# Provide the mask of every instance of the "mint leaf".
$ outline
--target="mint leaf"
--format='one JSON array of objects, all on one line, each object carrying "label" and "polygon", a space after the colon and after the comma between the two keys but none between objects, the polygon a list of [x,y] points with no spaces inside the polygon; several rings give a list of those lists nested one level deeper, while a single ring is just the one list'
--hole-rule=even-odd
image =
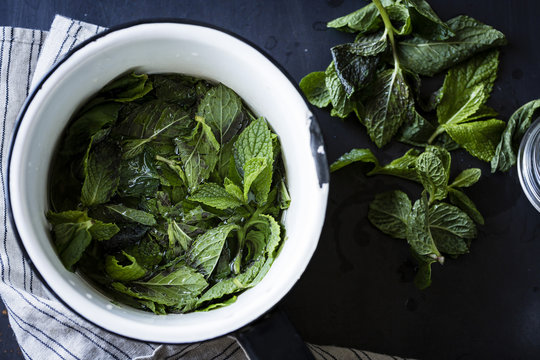
[{"label": "mint leaf", "polygon": [[481,176],[481,170],[477,168],[470,168],[461,172],[454,180],[450,186],[455,188],[458,187],[469,187],[476,183],[480,178]]},{"label": "mint leaf", "polygon": [[188,251],[187,256],[190,265],[198,269],[201,273],[207,277],[211,274],[216,265],[224,245],[226,239],[230,232],[240,227],[234,224],[229,224],[227,225],[221,225],[211,229],[196,238],[191,245]]},{"label": "mint leaf", "polygon": [[468,151],[472,155],[482,160],[489,162],[495,156],[497,143],[504,129],[505,125],[503,121],[495,119],[488,120],[478,121],[452,125],[445,124],[444,128],[451,138]]},{"label": "mint leaf", "polygon": [[88,230],[94,240],[99,241],[103,241],[111,239],[115,235],[120,231],[119,227],[115,224],[111,223],[106,223],[96,220],[92,220],[92,226]]},{"label": "mint leaf", "polygon": [[182,250],[187,251],[192,242],[192,240],[181,228],[175,220],[170,220],[168,223],[167,233],[169,241],[169,249],[173,250],[176,255],[180,254]]},{"label": "mint leaf", "polygon": [[409,225],[407,228],[407,241],[416,254],[421,255],[427,255],[436,258],[441,258],[441,255],[435,243],[430,230],[428,202],[426,192],[423,192],[421,198],[414,203],[409,219]]},{"label": "mint leaf", "polygon": [[377,78],[374,82],[368,89],[370,97],[363,102],[364,108],[364,113],[363,122],[371,139],[380,148],[391,140],[392,136],[396,133],[406,116],[410,103],[410,97],[409,90],[400,68],[395,68],[392,70],[386,70],[378,74]]},{"label": "mint leaf", "polygon": [[534,100],[527,103],[514,112],[507,123],[505,128],[497,145],[491,161],[491,171],[508,171],[516,162],[517,154],[520,143],[523,136],[530,125],[540,105],[540,100]]},{"label": "mint leaf", "polygon": [[417,288],[421,290],[425,289],[430,286],[432,281],[431,278],[431,264],[436,261],[430,258],[426,260],[426,257],[421,257],[417,256],[417,258],[422,258],[419,261],[418,271],[417,272],[414,279],[414,283]]},{"label": "mint leaf", "polygon": [[121,252],[130,263],[129,265],[121,265],[115,256],[107,256],[105,260],[105,270],[110,277],[116,280],[125,281],[137,280],[142,277],[146,274],[146,270],[138,264],[135,258],[125,252]]},{"label": "mint leaf", "polygon": [[68,270],[72,271],[74,266],[81,258],[84,252],[91,242],[92,238],[90,233],[88,230],[92,225],[91,220],[74,223],[63,223],[53,226],[54,238],[54,242],[60,258],[63,264]]},{"label": "mint leaf", "polygon": [[406,0],[404,3],[409,7],[409,11],[411,15],[411,21],[413,25],[413,32],[427,39],[436,40],[445,40],[454,36],[454,32],[439,18],[430,6],[425,0]]},{"label": "mint leaf", "polygon": [[417,36],[400,42],[397,51],[400,61],[403,67],[415,73],[426,76],[431,76],[460,62],[468,58],[474,54],[499,46],[505,45],[506,41],[505,37],[501,32],[470,17],[462,15],[445,22],[455,35],[453,37],[442,41],[438,40],[431,40]]},{"label": "mint leaf", "polygon": [[313,72],[309,74],[302,78],[299,84],[300,87],[307,99],[312,105],[322,108],[327,106],[331,103],[331,98],[329,93],[326,87],[326,74],[322,70],[317,72]]},{"label": "mint leaf", "polygon": [[[379,15],[379,12],[374,4],[370,3],[354,12],[328,22],[327,26],[341,31],[361,34],[379,29],[383,25]],[[394,3],[389,1],[384,1],[387,4]]]},{"label": "mint leaf", "polygon": [[139,299],[154,301],[159,304],[178,307],[185,305],[194,300],[208,285],[203,276],[190,267],[180,264],[175,267],[172,271],[166,270],[143,282],[138,281],[129,286],[116,282],[112,284],[113,289]]},{"label": "mint leaf", "polygon": [[252,158],[246,161],[244,165],[244,185],[243,196],[244,202],[248,202],[248,194],[250,190],[254,193],[256,200],[259,204],[264,204],[267,200],[270,189],[272,178],[272,171],[268,164],[268,160],[265,158],[255,157],[257,158]]},{"label": "mint leaf", "polygon": [[470,239],[476,238],[476,227],[474,223],[468,215],[455,206],[444,203],[438,203],[429,209],[429,225],[431,234],[439,251],[452,255],[457,255],[467,253],[469,249],[469,245]]},{"label": "mint leaf", "polygon": [[239,136],[234,145],[234,155],[237,168],[239,173],[243,175],[245,163],[250,159],[255,158],[266,158],[271,164],[273,161],[273,155],[271,133],[264,118],[259,118],[252,122]]},{"label": "mint leaf", "polygon": [[374,166],[376,167],[367,174],[369,175],[390,175],[413,181],[419,182],[420,181],[417,174],[416,167],[416,162],[420,152],[414,148],[409,150],[402,156],[398,158],[383,166]]},{"label": "mint leaf", "polygon": [[151,226],[156,224],[156,220],[152,214],[140,210],[132,209],[120,204],[115,205],[107,205],[106,208],[119,215],[124,219],[128,221],[139,223],[145,225]]},{"label": "mint leaf", "polygon": [[242,189],[238,186],[231,180],[229,178],[225,178],[224,183],[224,187],[227,193],[234,197],[236,199],[240,201],[243,201],[243,193]]},{"label": "mint leaf", "polygon": [[353,43],[338,45],[331,48],[332,57],[335,67],[336,73],[349,97],[356,91],[361,89],[371,82],[375,78],[376,72],[380,59],[378,55],[386,50],[387,46],[386,33],[380,33],[361,38],[359,41]]},{"label": "mint leaf", "polygon": [[93,149],[89,148],[90,152],[85,158],[84,165],[84,180],[81,195],[81,202],[86,206],[90,206],[104,203],[108,201],[116,191],[119,181],[119,159],[117,147],[111,143],[107,142],[102,142],[93,147]]},{"label": "mint leaf", "polygon": [[152,83],[148,78],[148,74],[139,74],[131,73],[114,80],[105,86],[99,93],[102,97],[109,98],[117,102],[129,102],[141,98],[153,89]]},{"label": "mint leaf", "polygon": [[225,188],[213,183],[205,183],[201,184],[189,198],[189,200],[199,202],[206,205],[222,210],[227,209],[233,209],[237,207],[242,206],[243,202],[238,199],[227,192]]},{"label": "mint leaf", "polygon": [[343,155],[330,165],[330,171],[333,172],[338,170],[352,163],[356,162],[373,163],[377,168],[379,165],[377,158],[373,154],[370,149],[354,149],[349,152]]},{"label": "mint leaf", "polygon": [[498,65],[498,51],[492,51],[487,54],[483,54],[476,56],[465,62],[449,70],[444,82],[442,89],[442,96],[437,109],[438,120],[440,124],[458,124],[466,121],[473,115],[477,113],[480,108],[487,100],[492,89],[496,76]]},{"label": "mint leaf", "polygon": [[218,160],[218,152],[220,148],[219,144],[215,138],[212,131],[209,126],[205,124],[204,119],[200,117],[195,118],[197,124],[190,136],[182,138],[176,138],[175,141],[183,166],[183,172],[185,175],[186,184],[190,192],[193,192],[198,185],[209,177],[213,170]]},{"label": "mint leaf", "polygon": [[289,208],[291,201],[291,199],[286,185],[284,180],[283,180],[279,182],[279,187],[278,200],[280,205],[280,209],[284,210]]},{"label": "mint leaf", "polygon": [[121,105],[117,103],[106,102],[104,103],[98,104],[84,112],[69,126],[64,143],[62,147],[62,153],[69,155],[80,153],[84,151],[92,136],[98,132],[101,129],[116,122]]},{"label": "mint leaf", "polygon": [[386,11],[390,19],[392,24],[393,32],[397,35],[407,35],[411,33],[412,29],[411,22],[411,18],[409,10],[404,4],[398,3],[386,6]]},{"label": "mint leaf", "polygon": [[484,225],[484,218],[478,210],[473,202],[466,194],[459,190],[452,188],[451,187],[448,191],[450,202],[458,207],[462,210],[472,219],[480,225]]},{"label": "mint leaf", "polygon": [[198,108],[198,114],[204,118],[206,123],[211,128],[219,143],[223,144],[229,141],[237,132],[241,126],[242,108],[242,102],[239,96],[231,89],[220,83],[215,87],[209,90],[201,101]]},{"label": "mint leaf", "polygon": [[374,200],[369,205],[368,219],[377,228],[384,233],[396,238],[407,239],[407,234],[408,220],[412,209],[412,205],[407,195],[401,191],[392,191],[379,194],[376,195]]},{"label": "mint leaf", "polygon": [[336,116],[342,118],[346,118],[354,109],[354,103],[349,98],[347,92],[342,84],[335,67],[333,60],[326,70],[325,74],[326,76],[325,81],[327,90],[331,100],[332,108],[331,112],[331,116]]},{"label": "mint leaf", "polygon": [[446,150],[434,147],[430,147],[416,159],[416,170],[418,178],[426,190],[429,194],[429,200],[431,204],[435,200],[441,200],[445,198],[447,194],[447,187],[449,178],[450,156]]}]

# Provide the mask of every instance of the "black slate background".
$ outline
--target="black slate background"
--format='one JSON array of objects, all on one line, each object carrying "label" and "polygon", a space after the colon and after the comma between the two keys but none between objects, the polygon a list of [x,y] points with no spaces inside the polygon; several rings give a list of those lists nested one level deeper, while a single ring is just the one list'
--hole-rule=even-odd
[{"label": "black slate background", "polygon": [[[527,201],[521,190],[515,168],[506,174],[490,174],[488,166],[459,150],[453,154],[453,174],[472,166],[482,168],[485,175],[468,193],[486,218],[486,225],[479,228],[479,236],[473,243],[471,253],[454,260],[450,258],[444,266],[434,266],[433,285],[425,291],[418,291],[411,282],[414,269],[405,243],[382,235],[366,219],[367,205],[375,193],[396,188],[405,189],[413,198],[418,196],[419,188],[412,184],[386,177],[365,178],[356,167],[333,173],[326,221],[318,248],[307,270],[282,304],[293,323],[306,341],[321,344],[332,344],[425,359],[540,359],[540,215]],[[0,5],[0,25],[48,29],[55,13],[106,26],[143,18],[172,17],[200,20],[234,31],[258,45],[285,67],[297,82],[308,72],[325,69],[330,60],[329,47],[352,40],[352,36],[324,28],[327,21],[357,9],[366,2],[341,0],[133,0],[129,1],[1,0]],[[430,0],[431,5],[444,20],[464,13],[498,28],[507,35],[510,44],[502,50],[500,73],[490,103],[506,119],[522,103],[540,97],[540,51],[538,35],[540,8],[539,0]],[[316,109],[316,113],[325,137],[329,162],[354,147],[374,147],[357,121],[332,119],[327,112]],[[0,317],[0,358],[18,360],[21,356],[5,315]],[[407,147],[395,143],[376,153],[381,159],[389,160],[405,151]]]}]

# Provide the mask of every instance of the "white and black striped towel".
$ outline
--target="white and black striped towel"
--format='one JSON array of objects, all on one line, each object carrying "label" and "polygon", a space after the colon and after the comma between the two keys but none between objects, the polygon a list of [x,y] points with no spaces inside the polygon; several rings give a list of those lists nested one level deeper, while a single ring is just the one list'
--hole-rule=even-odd
[{"label": "white and black striped towel", "polygon": [[[60,16],[56,16],[49,32],[0,26],[0,115],[1,123],[0,152],[0,167],[3,196],[0,202],[1,225],[0,244],[0,293],[9,314],[9,318],[22,352],[27,359],[117,359],[198,359],[226,360],[247,359],[246,355],[235,339],[226,336],[203,343],[168,345],[141,342],[120,337],[94,326],[67,309],[43,286],[22,254],[8,221],[5,203],[5,176],[7,151],[18,111],[29,92],[51,66],[76,45],[105,28]],[[308,345],[317,359],[341,359],[390,360],[399,358],[344,348]]]}]

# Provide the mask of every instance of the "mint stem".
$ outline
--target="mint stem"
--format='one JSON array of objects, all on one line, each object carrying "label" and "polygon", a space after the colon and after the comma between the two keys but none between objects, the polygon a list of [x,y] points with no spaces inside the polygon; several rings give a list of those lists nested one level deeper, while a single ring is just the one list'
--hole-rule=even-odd
[{"label": "mint stem", "polygon": [[394,62],[396,69],[400,66],[399,60],[397,54],[394,36],[394,28],[386,10],[380,1],[381,0],[371,0],[377,8],[381,16],[392,47]]},{"label": "mint stem", "polygon": [[432,144],[436,137],[443,133],[445,131],[443,127],[439,126],[436,130],[431,136],[428,140],[428,144]]}]

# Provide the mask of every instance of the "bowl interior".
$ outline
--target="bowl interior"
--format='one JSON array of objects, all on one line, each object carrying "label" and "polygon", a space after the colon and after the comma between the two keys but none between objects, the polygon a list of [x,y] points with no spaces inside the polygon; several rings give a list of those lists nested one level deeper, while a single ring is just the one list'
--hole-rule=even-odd
[{"label": "bowl interior", "polygon": [[[33,97],[21,114],[21,123],[14,143],[10,163],[9,192],[14,220],[23,244],[35,266],[52,290],[76,312],[100,326],[122,335],[148,341],[171,342],[189,342],[207,339],[230,332],[255,319],[269,309],[283,297],[303,272],[316,247],[324,218],[328,188],[319,184],[310,135],[311,113],[296,88],[276,66],[257,50],[233,36],[205,26],[177,23],[148,23],[128,27],[110,32],[81,47],[66,58],[38,85]],[[265,116],[281,140],[292,203],[283,219],[287,232],[287,238],[280,254],[261,283],[242,294],[234,304],[205,313],[159,316],[119,304],[114,304],[81,277],[64,269],[52,245],[47,222],[44,215],[48,208],[47,181],[49,168],[55,147],[63,130],[73,113],[98,90],[111,80],[128,71],[155,73],[183,73],[223,83],[237,92],[256,113]]]}]

